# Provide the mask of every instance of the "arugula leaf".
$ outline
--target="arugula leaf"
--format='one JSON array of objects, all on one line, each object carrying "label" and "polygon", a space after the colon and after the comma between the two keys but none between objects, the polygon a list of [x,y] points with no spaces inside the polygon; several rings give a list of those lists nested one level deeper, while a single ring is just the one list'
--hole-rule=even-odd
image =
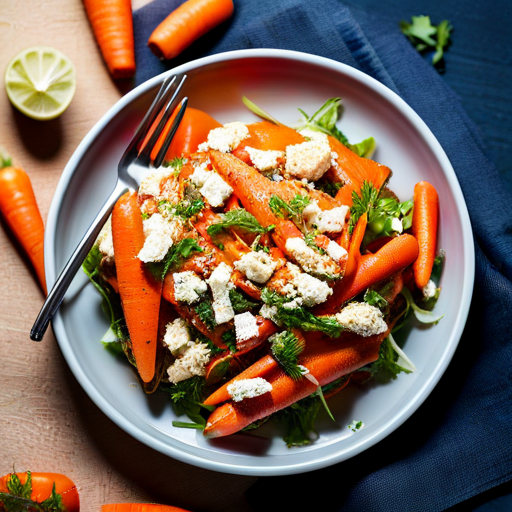
[{"label": "arugula leaf", "polygon": [[271,350],[273,355],[288,376],[295,380],[297,380],[303,377],[303,373],[298,364],[298,357],[305,348],[304,340],[297,338],[292,332],[284,331],[271,336],[268,341],[271,342]]},{"label": "arugula leaf", "polygon": [[310,196],[298,194],[288,203],[285,201],[278,195],[272,195],[269,201],[269,206],[274,214],[278,217],[289,219],[299,224],[302,223],[304,209],[310,202]]},{"label": "arugula leaf", "polygon": [[376,142],[373,137],[369,137],[358,143],[354,144],[349,143],[347,147],[359,156],[366,158],[371,158],[375,152],[376,146]]},{"label": "arugula leaf", "polygon": [[164,258],[161,262],[154,262],[146,263],[146,265],[157,279],[163,280],[166,274],[181,263],[185,259],[191,256],[192,252],[203,252],[203,249],[198,244],[196,239],[192,238],[185,238],[177,243],[172,245]]},{"label": "arugula leaf", "polygon": [[439,64],[444,55],[444,50],[449,46],[451,32],[453,28],[448,20],[443,20],[436,26],[432,24],[429,16],[412,16],[411,23],[402,20],[400,23],[400,28],[402,32],[409,40],[418,52],[422,53],[436,50],[431,61],[433,65]]},{"label": "arugula leaf", "polygon": [[223,214],[220,214],[221,220],[210,225],[207,229],[207,233],[211,236],[217,235],[225,229],[232,227],[236,227],[250,233],[264,234],[272,230],[275,227],[272,225],[266,228],[262,226],[253,215],[246,210],[241,208],[237,208],[229,211]]},{"label": "arugula leaf", "polygon": [[103,279],[101,275],[101,263],[103,256],[97,245],[94,245],[87,256],[82,265],[82,268],[102,297],[102,308],[110,321],[111,329],[115,337],[110,341],[118,341],[116,340],[126,341],[129,337],[128,331],[119,296],[108,282]]}]

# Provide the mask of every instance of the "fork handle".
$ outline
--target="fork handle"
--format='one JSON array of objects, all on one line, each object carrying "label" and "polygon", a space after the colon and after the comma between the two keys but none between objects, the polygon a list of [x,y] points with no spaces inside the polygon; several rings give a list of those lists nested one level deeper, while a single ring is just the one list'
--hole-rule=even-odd
[{"label": "fork handle", "polygon": [[30,333],[30,338],[35,341],[41,341],[51,320],[59,308],[66,292],[69,286],[95,242],[100,231],[110,215],[117,200],[124,193],[128,190],[128,186],[119,179],[113,191],[93,221],[61,272],[47,297],[34,323]]}]

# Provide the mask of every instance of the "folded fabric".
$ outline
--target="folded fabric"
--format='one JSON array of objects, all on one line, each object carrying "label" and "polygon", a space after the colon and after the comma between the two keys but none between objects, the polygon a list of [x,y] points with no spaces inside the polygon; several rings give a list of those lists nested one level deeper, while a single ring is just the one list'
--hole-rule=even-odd
[{"label": "folded fabric", "polygon": [[476,264],[475,289],[468,321],[457,351],[443,378],[425,402],[407,422],[380,443],[352,459],[312,473],[260,479],[247,495],[257,510],[299,509],[354,511],[440,511],[512,479],[512,314],[512,198],[506,190],[496,169],[486,156],[478,131],[461,106],[457,97],[431,65],[421,58],[397,28],[397,23],[358,9],[350,9],[336,0],[257,0],[235,0],[236,12],[232,20],[219,27],[170,63],[157,60],[146,46],[150,34],[162,18],[182,2],[178,0],[157,0],[134,13],[138,83],[191,59],[230,50],[252,48],[278,48],[306,52],[337,60],[359,69],[380,81],[401,96],[426,122],[451,160],[467,203],[475,238]]}]

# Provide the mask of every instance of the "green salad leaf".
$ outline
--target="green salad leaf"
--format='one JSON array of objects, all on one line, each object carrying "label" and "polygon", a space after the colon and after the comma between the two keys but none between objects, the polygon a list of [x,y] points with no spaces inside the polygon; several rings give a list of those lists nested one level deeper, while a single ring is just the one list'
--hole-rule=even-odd
[{"label": "green salad leaf", "polygon": [[253,215],[243,208],[237,208],[220,215],[221,219],[220,221],[212,223],[207,229],[207,233],[211,236],[217,235],[225,229],[233,227],[239,228],[249,233],[265,234],[274,228],[274,225],[264,228]]}]

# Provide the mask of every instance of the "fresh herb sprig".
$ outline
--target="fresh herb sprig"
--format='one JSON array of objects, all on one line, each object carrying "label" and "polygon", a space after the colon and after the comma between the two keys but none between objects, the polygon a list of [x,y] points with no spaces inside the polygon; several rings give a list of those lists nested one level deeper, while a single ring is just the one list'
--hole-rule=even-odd
[{"label": "fresh herb sprig", "polygon": [[203,249],[199,245],[196,239],[192,238],[185,238],[177,243],[172,245],[165,257],[161,262],[157,262],[145,263],[155,277],[160,280],[163,280],[166,274],[171,271],[176,267],[184,260],[190,257],[193,252],[203,252]]},{"label": "fresh herb sprig", "polygon": [[273,355],[288,376],[295,380],[297,380],[303,377],[303,372],[298,364],[298,356],[301,354],[305,347],[304,340],[298,338],[291,331],[283,331],[270,337],[269,340],[271,343],[271,350]]},{"label": "fresh herb sprig", "polygon": [[420,16],[412,16],[410,23],[404,20],[400,21],[400,28],[402,32],[409,40],[418,52],[423,53],[432,53],[431,63],[435,66],[441,62],[444,56],[444,53],[450,43],[450,39],[453,28],[451,24],[448,20],[442,20],[437,26],[432,24],[429,16],[422,15]]},{"label": "fresh herb sprig", "polygon": [[306,206],[310,204],[310,198],[306,195],[298,194],[288,203],[278,195],[272,195],[269,201],[269,206],[275,215],[280,218],[285,218],[291,220],[297,224],[302,224],[303,218],[303,212]]},{"label": "fresh herb sprig", "polygon": [[176,204],[173,204],[166,201],[162,201],[159,205],[160,210],[161,209],[165,208],[168,212],[175,216],[178,216],[185,220],[191,219],[200,213],[204,209],[205,205],[204,201],[200,199],[196,199],[190,200],[190,201],[186,199]]},{"label": "fresh herb sprig", "polygon": [[222,231],[233,227],[241,229],[249,233],[264,234],[272,230],[274,226],[263,227],[252,214],[246,210],[241,208],[237,208],[220,215],[221,219],[220,221],[212,223],[207,229],[207,233],[211,236],[215,236],[222,232]]}]

